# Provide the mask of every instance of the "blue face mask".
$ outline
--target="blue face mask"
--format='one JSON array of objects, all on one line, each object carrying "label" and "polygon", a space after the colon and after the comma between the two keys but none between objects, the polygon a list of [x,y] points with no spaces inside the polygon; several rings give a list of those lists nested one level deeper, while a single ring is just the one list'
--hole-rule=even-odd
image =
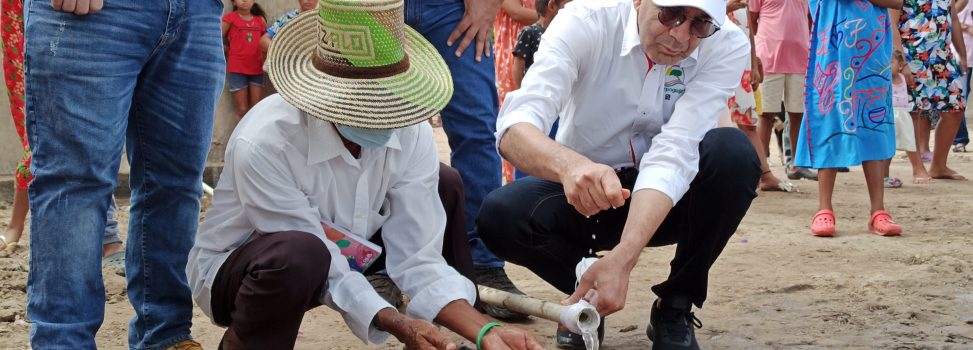
[{"label": "blue face mask", "polygon": [[340,134],[350,141],[351,141],[365,148],[376,148],[385,146],[391,137],[395,129],[367,129],[335,124],[336,127]]}]

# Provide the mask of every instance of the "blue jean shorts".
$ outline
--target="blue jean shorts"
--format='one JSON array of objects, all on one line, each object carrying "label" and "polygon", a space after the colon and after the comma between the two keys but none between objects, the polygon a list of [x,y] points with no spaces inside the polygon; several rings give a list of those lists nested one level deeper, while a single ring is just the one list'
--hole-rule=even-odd
[{"label": "blue jean shorts", "polygon": [[229,87],[229,92],[235,92],[245,88],[250,85],[264,87],[264,74],[254,75],[236,73],[230,72],[228,81]]}]

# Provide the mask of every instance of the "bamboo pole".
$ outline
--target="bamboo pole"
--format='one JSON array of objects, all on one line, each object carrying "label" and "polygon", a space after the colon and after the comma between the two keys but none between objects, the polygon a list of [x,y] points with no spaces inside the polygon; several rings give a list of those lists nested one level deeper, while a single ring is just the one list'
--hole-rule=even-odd
[{"label": "bamboo pole", "polygon": [[511,293],[484,286],[478,286],[480,301],[491,305],[503,307],[513,311],[564,324],[567,328],[579,334],[586,330],[592,331],[598,328],[601,321],[596,309],[592,305],[582,301],[577,304],[566,306],[551,302],[541,300],[524,295]]},{"label": "bamboo pole", "polygon": [[555,303],[541,300],[524,295],[516,294],[507,292],[484,286],[479,286],[480,300],[485,303],[506,308],[512,311],[534,316],[555,322],[559,322],[561,313],[565,306]]}]

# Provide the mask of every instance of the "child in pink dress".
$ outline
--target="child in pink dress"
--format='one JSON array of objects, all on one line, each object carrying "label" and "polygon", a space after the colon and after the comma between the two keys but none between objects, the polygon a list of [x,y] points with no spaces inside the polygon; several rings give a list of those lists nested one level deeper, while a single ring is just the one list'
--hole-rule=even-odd
[{"label": "child in pink dress", "polygon": [[[902,53],[894,50],[893,54],[892,69],[893,103],[894,119],[896,135],[896,149],[908,152],[916,152],[916,148],[913,122],[909,113],[908,90],[906,79],[901,70],[906,68],[902,58]],[[891,177],[889,171],[891,159],[885,160],[884,181],[884,188],[898,188],[902,186],[902,182],[900,179]],[[915,179],[912,181],[916,184],[928,183]]]}]

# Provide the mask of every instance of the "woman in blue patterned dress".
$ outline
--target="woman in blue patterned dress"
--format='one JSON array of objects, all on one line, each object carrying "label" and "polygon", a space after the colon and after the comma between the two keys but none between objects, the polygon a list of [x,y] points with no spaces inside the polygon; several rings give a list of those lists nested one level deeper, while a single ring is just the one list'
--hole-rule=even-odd
[{"label": "woman in blue patterned dress", "polygon": [[962,35],[952,35],[953,31],[961,33],[957,16],[952,7],[954,0],[905,0],[901,11],[892,11],[893,22],[897,21],[905,60],[914,78],[914,83],[910,84],[909,97],[913,118],[916,124],[916,139],[918,146],[928,144],[930,124],[929,120],[918,118],[919,113],[925,111],[940,111],[941,120],[937,128],[932,161],[927,172],[916,153],[909,154],[913,167],[914,180],[942,179],[967,180],[947,166],[947,158],[953,136],[957,133],[966,104],[962,93],[963,75],[966,70],[965,56],[955,57],[949,47],[951,42],[958,52],[966,52]]},{"label": "woman in blue patterned dress", "polygon": [[885,236],[901,234],[902,229],[884,209],[883,162],[895,154],[895,140],[891,94],[890,58],[892,51],[892,28],[887,7],[901,6],[902,0],[811,0],[810,4],[814,21],[805,90],[805,111],[796,148],[795,165],[818,169],[819,199],[819,210],[812,219],[811,230],[814,236],[833,236],[835,232],[835,219],[831,200],[838,168],[861,164],[864,170],[871,206],[871,217],[868,226],[870,232]]}]

